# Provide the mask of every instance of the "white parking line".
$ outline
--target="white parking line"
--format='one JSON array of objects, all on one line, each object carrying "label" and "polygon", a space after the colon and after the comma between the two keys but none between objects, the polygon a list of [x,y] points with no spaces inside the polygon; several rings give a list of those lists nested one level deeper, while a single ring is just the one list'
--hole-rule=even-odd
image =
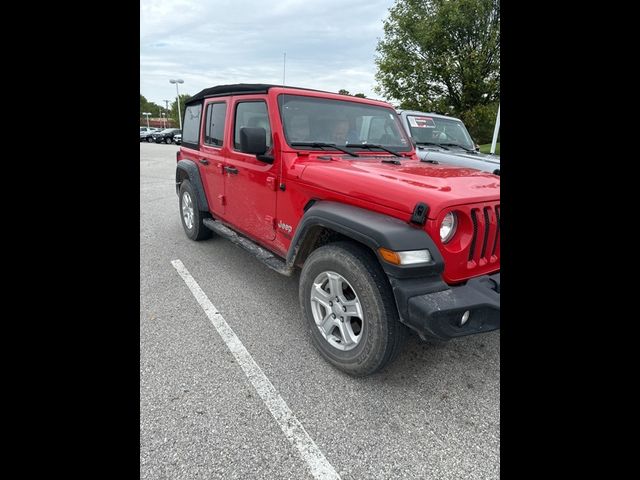
[{"label": "white parking line", "polygon": [[302,458],[307,464],[314,478],[325,480],[340,480],[340,477],[302,426],[283,399],[233,331],[180,260],[172,260],[172,264],[183,279],[229,349],[279,425],[287,439],[297,448]]}]

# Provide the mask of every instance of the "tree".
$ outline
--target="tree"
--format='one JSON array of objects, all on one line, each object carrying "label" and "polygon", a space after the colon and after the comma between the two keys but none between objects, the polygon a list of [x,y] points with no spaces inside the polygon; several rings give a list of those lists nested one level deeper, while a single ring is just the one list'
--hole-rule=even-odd
[{"label": "tree", "polygon": [[[170,111],[169,116],[173,121],[175,126],[178,127],[180,126],[177,106],[177,102],[175,101],[170,104]],[[180,94],[180,108],[181,110],[180,114],[184,122],[184,117],[185,105],[188,100],[192,98],[192,96],[188,94]]]},{"label": "tree", "polygon": [[399,101],[402,108],[447,112],[464,118],[474,111],[483,110],[483,117],[491,116],[485,113],[493,109],[494,120],[500,93],[500,0],[397,0],[389,10],[389,16],[384,22],[384,38],[378,41],[376,63],[378,68],[376,92]]},{"label": "tree", "polygon": [[140,95],[140,114],[142,117],[142,112],[148,111],[145,109],[148,103],[147,99],[141,94]]},{"label": "tree", "polygon": [[140,96],[140,117],[146,121],[146,117],[143,116],[143,112],[147,112],[151,113],[151,117],[160,117],[160,112],[166,110],[159,105],[158,105],[153,102],[149,102],[141,93]]},{"label": "tree", "polygon": [[[351,96],[350,92],[348,90],[344,89],[340,89],[338,92],[338,94]],[[366,98],[366,96],[362,93],[358,93],[352,96],[363,98]]]}]

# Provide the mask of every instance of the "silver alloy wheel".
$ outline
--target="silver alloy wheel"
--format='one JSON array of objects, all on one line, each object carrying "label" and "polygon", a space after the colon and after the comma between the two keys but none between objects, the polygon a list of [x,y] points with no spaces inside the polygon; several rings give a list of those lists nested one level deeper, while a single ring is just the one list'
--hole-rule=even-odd
[{"label": "silver alloy wheel", "polygon": [[182,196],[182,213],[185,225],[190,231],[193,227],[194,221],[194,214],[193,203],[189,192],[185,191]]},{"label": "silver alloy wheel", "polygon": [[312,286],[310,295],[311,303],[311,310],[316,324],[321,334],[330,345],[342,351],[350,351],[358,345],[362,337],[364,322],[362,306],[355,291],[344,277],[335,272],[327,271],[319,274],[315,279]]}]

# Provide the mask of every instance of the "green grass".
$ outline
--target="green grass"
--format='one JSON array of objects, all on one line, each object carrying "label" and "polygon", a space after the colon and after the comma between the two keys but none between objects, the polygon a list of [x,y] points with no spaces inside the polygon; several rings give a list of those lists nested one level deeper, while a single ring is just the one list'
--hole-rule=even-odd
[{"label": "green grass", "polygon": [[[480,151],[483,153],[489,153],[491,148],[491,143],[483,145],[480,145]],[[500,155],[500,144],[498,141],[496,144],[495,154]]]}]

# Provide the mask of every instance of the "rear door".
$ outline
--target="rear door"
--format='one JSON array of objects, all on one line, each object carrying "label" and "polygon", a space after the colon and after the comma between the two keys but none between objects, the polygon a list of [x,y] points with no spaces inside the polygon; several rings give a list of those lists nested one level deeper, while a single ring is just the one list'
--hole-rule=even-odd
[{"label": "rear door", "polygon": [[204,122],[202,126],[200,155],[198,160],[202,179],[211,212],[221,216],[225,214],[225,192],[224,171],[225,157],[228,153],[229,147],[225,144],[224,139],[227,111],[227,100],[212,99],[205,104]]}]

